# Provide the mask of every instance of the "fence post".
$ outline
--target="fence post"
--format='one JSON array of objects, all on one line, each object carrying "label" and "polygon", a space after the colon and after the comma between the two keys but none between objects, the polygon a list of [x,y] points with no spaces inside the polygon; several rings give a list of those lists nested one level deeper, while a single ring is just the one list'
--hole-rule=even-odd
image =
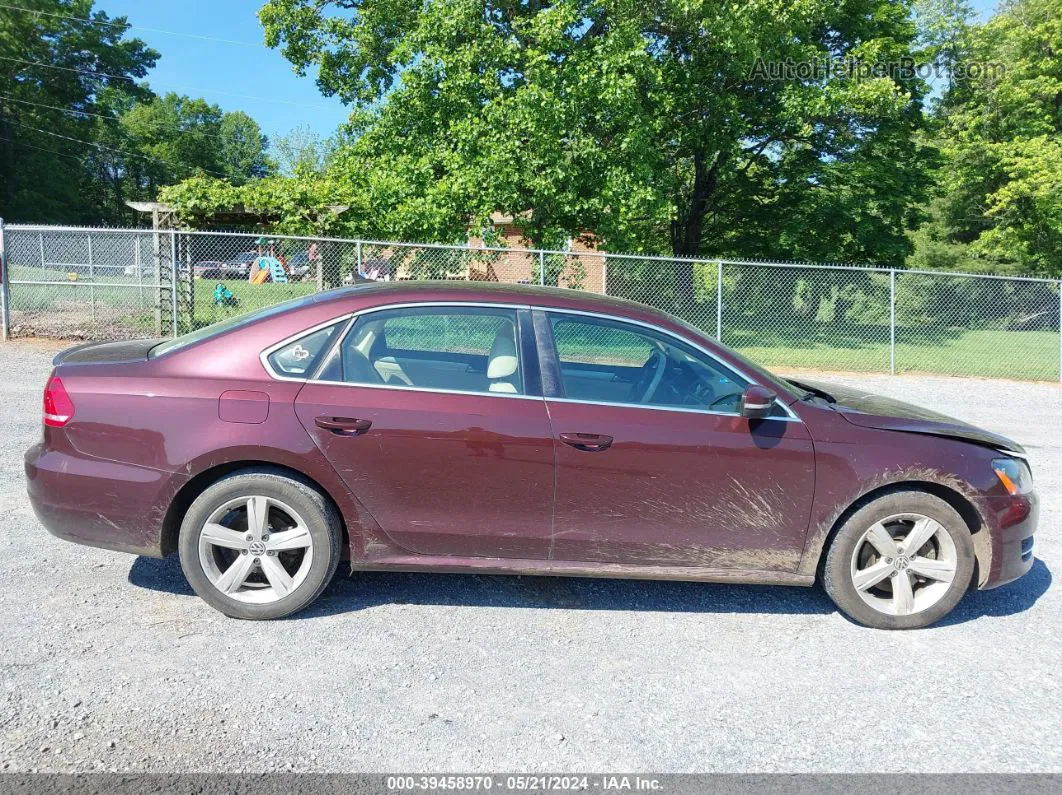
[{"label": "fence post", "polygon": [[176,253],[176,230],[171,230],[170,238],[171,264],[171,310],[172,332],[174,338],[178,337],[178,271]]},{"label": "fence post", "polygon": [[180,250],[182,261],[188,264],[186,275],[181,275],[182,283],[183,299],[185,304],[187,319],[186,330],[190,332],[196,329],[195,311],[196,307],[195,298],[195,284],[192,249],[192,237],[188,232],[181,236]]},{"label": "fence post", "polygon": [[359,239],[356,243],[356,263],[357,273],[359,276],[363,275],[363,264],[362,241]]},{"label": "fence post", "polygon": [[46,266],[44,246],[43,230],[39,234],[39,250],[40,254],[42,277],[42,281],[44,278],[44,274],[46,270]]},{"label": "fence post", "polygon": [[608,282],[607,257],[602,257],[602,295],[608,295]]},{"label": "fence post", "polygon": [[717,262],[717,299],[716,303],[717,317],[717,341],[722,343],[722,319],[723,301],[722,297],[723,291],[723,263],[721,260]]},{"label": "fence post", "polygon": [[0,320],[0,339],[7,341],[10,337],[10,297],[9,288],[10,276],[6,251],[3,219],[0,217],[0,312],[2,316]]},{"label": "fence post", "polygon": [[152,238],[155,291],[154,299],[155,321],[155,330],[158,337],[162,337],[162,294],[161,271],[162,267],[161,240],[156,218],[155,227],[153,231]]},{"label": "fence post", "polygon": [[87,242],[88,262],[90,285],[90,299],[91,315],[93,326],[96,324],[96,304],[94,270],[92,238],[91,232],[86,234]]},{"label": "fence post", "polygon": [[545,256],[543,250],[539,250],[538,254],[540,271],[539,278],[539,282],[540,286],[545,286]]},{"label": "fence post", "polygon": [[134,261],[137,274],[139,287],[138,291],[139,297],[138,309],[143,310],[144,306],[143,275],[141,244],[141,239],[138,234],[134,239],[135,246],[134,255]]},{"label": "fence post", "polygon": [[315,256],[313,262],[316,267],[316,272],[315,276],[316,282],[316,292],[322,292],[324,289],[323,254],[327,244],[323,245],[319,245],[317,240],[313,240],[308,247],[308,254],[311,250]]},{"label": "fence post", "polygon": [[896,308],[895,303],[896,273],[896,269],[890,269],[890,375],[896,375]]}]

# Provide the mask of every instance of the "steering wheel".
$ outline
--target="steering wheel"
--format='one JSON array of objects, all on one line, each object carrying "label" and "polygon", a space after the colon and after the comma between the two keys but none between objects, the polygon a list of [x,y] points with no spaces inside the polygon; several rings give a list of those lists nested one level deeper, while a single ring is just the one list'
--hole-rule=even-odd
[{"label": "steering wheel", "polygon": [[740,393],[726,393],[716,398],[710,402],[708,406],[709,410],[717,408],[715,407],[725,401],[731,401],[737,398],[740,400]]},{"label": "steering wheel", "polygon": [[663,377],[667,363],[667,356],[659,349],[654,348],[649,358],[643,366],[640,375],[632,386],[630,398],[640,404],[648,403],[654,395]]}]

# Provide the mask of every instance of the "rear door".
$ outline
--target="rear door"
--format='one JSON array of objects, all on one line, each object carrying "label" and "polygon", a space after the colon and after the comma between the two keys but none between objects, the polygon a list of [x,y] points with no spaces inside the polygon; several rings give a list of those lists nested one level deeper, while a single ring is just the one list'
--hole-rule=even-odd
[{"label": "rear door", "polygon": [[552,558],[557,561],[789,571],[798,565],[807,531],[814,488],[814,451],[807,429],[778,405],[772,418],[750,421],[740,416],[737,405],[748,381],[715,359],[663,331],[615,319],[574,313],[548,312],[536,317],[536,328],[554,341],[546,357],[557,382],[547,400],[557,445],[557,483]]},{"label": "rear door", "polygon": [[295,404],[299,419],[348,485],[391,539],[406,550],[426,555],[543,559],[548,556],[553,502],[554,445],[534,357],[524,355],[520,326],[529,324],[528,313],[509,306],[436,305],[391,308],[360,315],[318,377],[302,389]]}]

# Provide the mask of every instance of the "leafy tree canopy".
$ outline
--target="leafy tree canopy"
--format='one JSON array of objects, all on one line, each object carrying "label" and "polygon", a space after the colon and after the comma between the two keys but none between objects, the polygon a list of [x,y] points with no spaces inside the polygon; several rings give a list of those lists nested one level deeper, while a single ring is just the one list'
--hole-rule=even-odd
[{"label": "leafy tree canopy", "polygon": [[156,96],[143,79],[160,55],[138,39],[126,37],[130,26],[124,17],[111,18],[102,11],[93,11],[93,0],[8,0],[15,8],[0,10],[0,216],[17,220],[70,223],[120,223],[134,220],[124,202],[130,199],[154,199],[159,188],[195,175],[209,174],[239,184],[272,173],[273,166],[266,153],[268,142],[255,121],[242,112],[227,113],[207,101],[170,94]]},{"label": "leafy tree canopy", "polygon": [[924,147],[913,138],[921,124],[925,86],[915,78],[888,74],[857,79],[832,73],[803,79],[776,79],[757,67],[851,57],[869,64],[911,57],[916,34],[908,3],[879,0],[767,0],[633,3],[623,0],[376,2],[360,1],[270,0],[260,12],[268,44],[280,47],[300,73],[316,67],[320,88],[353,104],[352,142],[335,153],[333,171],[361,184],[395,236],[457,240],[497,210],[527,219],[528,238],[545,244],[588,230],[608,249],[901,262],[911,246],[903,232],[920,217],[913,208],[927,187]]},{"label": "leafy tree canopy", "polygon": [[[124,17],[110,18],[105,12],[92,10],[92,0],[11,0],[26,11],[5,10],[0,15],[0,215],[31,220],[72,222],[97,220],[97,208],[93,188],[96,176],[113,154],[91,142],[97,119],[88,114],[110,114],[111,109],[150,96],[139,83],[160,56],[138,39],[125,37],[129,27]],[[90,18],[95,24],[74,21],[68,17]]]},{"label": "leafy tree canopy", "polygon": [[[966,247],[985,269],[1056,275],[1062,274],[1062,0],[1011,0],[986,24],[971,29],[966,59],[987,67],[966,79],[954,80],[941,104],[940,139],[947,166],[939,172],[939,218],[930,233],[937,245]],[[928,256],[926,264],[935,267],[939,262]]]}]

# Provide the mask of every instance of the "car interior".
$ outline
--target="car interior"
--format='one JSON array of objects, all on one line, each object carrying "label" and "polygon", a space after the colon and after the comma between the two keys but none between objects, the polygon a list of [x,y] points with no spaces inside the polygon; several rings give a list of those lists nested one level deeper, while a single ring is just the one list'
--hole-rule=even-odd
[{"label": "car interior", "polygon": [[468,392],[490,392],[502,394],[521,394],[523,390],[518,353],[515,317],[510,313],[473,314],[393,312],[385,311],[361,317],[340,347],[339,354],[327,363],[319,376],[322,380]]},{"label": "car interior", "polygon": [[[434,308],[411,308],[374,312],[360,318],[316,377],[323,381],[503,394],[523,394],[515,314],[509,310],[466,308],[459,312]],[[549,313],[565,398],[592,402],[675,407],[737,413],[746,382],[711,359],[660,334],[605,319]],[[309,334],[273,352],[267,360],[276,373],[302,379],[315,370],[320,358],[328,354],[346,322],[342,321]]]},{"label": "car interior", "polygon": [[636,331],[607,320],[555,315],[552,324],[564,391],[566,398],[598,402],[676,407],[737,413],[746,382],[708,359],[653,334]]}]

